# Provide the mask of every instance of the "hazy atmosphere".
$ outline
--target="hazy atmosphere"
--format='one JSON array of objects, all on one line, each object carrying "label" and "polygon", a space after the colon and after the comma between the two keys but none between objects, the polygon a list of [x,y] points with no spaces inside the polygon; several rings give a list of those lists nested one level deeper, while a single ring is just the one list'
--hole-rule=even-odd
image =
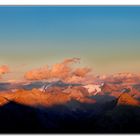
[{"label": "hazy atmosphere", "polygon": [[93,72],[97,74],[101,74],[121,72],[134,72],[138,73],[140,70],[140,62],[139,64],[140,57],[139,53],[140,49],[139,44],[140,46],[140,27],[139,29],[140,21],[140,6],[110,6],[65,6],[20,6],[16,7],[6,6],[0,6],[0,20],[1,18],[0,27],[0,65],[9,65],[11,73],[8,74],[8,78],[4,77],[7,79],[21,79],[26,71],[36,68],[57,63],[63,61],[64,59],[76,57],[81,59],[81,63],[77,65],[87,66],[93,69]]}]

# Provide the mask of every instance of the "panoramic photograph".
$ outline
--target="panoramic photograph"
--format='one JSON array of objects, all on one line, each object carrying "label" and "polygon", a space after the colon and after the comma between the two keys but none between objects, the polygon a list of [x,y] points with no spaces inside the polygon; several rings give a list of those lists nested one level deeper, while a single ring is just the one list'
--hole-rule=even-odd
[{"label": "panoramic photograph", "polygon": [[31,133],[35,134],[40,133],[46,134],[55,133],[60,134],[65,133],[88,134],[95,134],[99,133],[107,134],[112,133],[119,134],[126,133],[131,134],[136,133],[140,134],[140,6],[97,6],[93,5],[87,6],[49,6],[45,5],[39,6],[1,6],[0,7],[0,133]]}]

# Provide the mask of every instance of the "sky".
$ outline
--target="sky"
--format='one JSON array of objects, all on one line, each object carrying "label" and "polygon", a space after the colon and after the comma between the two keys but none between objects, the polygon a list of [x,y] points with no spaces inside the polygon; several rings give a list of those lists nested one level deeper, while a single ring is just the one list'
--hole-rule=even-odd
[{"label": "sky", "polygon": [[76,57],[81,58],[81,62],[79,65],[87,66],[92,68],[94,73],[102,74],[118,72],[133,72],[140,73],[140,54],[139,56],[140,48],[140,6],[0,6],[0,65],[8,65],[12,69],[11,73],[6,77],[10,79],[17,79],[22,77],[23,73],[31,69],[40,67],[47,64],[50,65],[55,63],[60,62],[67,58],[71,58]]}]

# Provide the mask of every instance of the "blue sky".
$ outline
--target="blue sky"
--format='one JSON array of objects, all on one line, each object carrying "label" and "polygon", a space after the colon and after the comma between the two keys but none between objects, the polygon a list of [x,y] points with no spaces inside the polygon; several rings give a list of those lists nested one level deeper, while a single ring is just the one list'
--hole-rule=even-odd
[{"label": "blue sky", "polygon": [[139,53],[140,49],[140,6],[0,6],[0,64],[7,64],[13,67],[23,64],[27,64],[26,70],[29,69],[47,64],[51,64],[62,60],[66,58],[76,57],[80,57],[82,60],[82,64],[91,67],[97,73],[105,73],[125,71],[136,72],[140,72],[140,57]]}]

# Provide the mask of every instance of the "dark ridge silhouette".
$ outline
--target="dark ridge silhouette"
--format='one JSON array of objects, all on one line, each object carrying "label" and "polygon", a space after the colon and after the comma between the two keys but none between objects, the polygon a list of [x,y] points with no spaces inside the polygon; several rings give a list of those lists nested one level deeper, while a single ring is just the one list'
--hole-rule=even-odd
[{"label": "dark ridge silhouette", "polygon": [[140,133],[140,107],[124,105],[119,105],[121,106],[117,106],[112,110],[108,111],[103,115],[99,118],[98,118],[94,124],[96,128],[96,132],[95,133],[127,133]]},{"label": "dark ridge silhouette", "polygon": [[108,104],[102,106],[102,105],[97,104],[81,103],[79,101],[73,100],[68,102],[68,103],[61,105],[57,105],[50,107],[39,107],[35,108],[19,104],[8,100],[8,103],[0,107],[0,133],[65,133],[79,133],[81,132],[86,133],[90,132],[90,125],[91,121],[93,121],[99,116],[104,113],[104,111],[112,109],[113,106],[108,108]]},{"label": "dark ridge silhouette", "polygon": [[96,120],[100,118],[105,112],[110,110],[114,108],[115,107],[117,102],[113,101],[115,100],[109,102],[106,104],[97,103],[93,104],[85,103],[81,103],[75,100],[71,100],[73,101],[70,101],[64,105],[56,105],[51,107],[45,108],[43,112],[42,111],[39,113],[41,122],[44,127],[46,127],[47,132],[52,133],[97,133],[95,125],[96,124]]},{"label": "dark ridge silhouette", "polygon": [[9,103],[5,104],[5,105],[0,107],[0,133],[26,133],[43,132],[44,129],[43,128],[40,124],[36,114],[37,112],[37,110],[31,107],[15,103],[15,102],[10,101]]},{"label": "dark ridge silhouette", "polygon": [[39,106],[35,108],[23,105],[10,101],[6,104],[0,107],[0,133],[140,133],[140,107],[132,106],[121,105],[117,105],[118,99],[106,95],[100,98],[99,96],[93,97],[100,101],[94,104],[86,103],[82,103],[76,100],[72,100],[64,104],[51,106],[52,107],[43,107]]}]

